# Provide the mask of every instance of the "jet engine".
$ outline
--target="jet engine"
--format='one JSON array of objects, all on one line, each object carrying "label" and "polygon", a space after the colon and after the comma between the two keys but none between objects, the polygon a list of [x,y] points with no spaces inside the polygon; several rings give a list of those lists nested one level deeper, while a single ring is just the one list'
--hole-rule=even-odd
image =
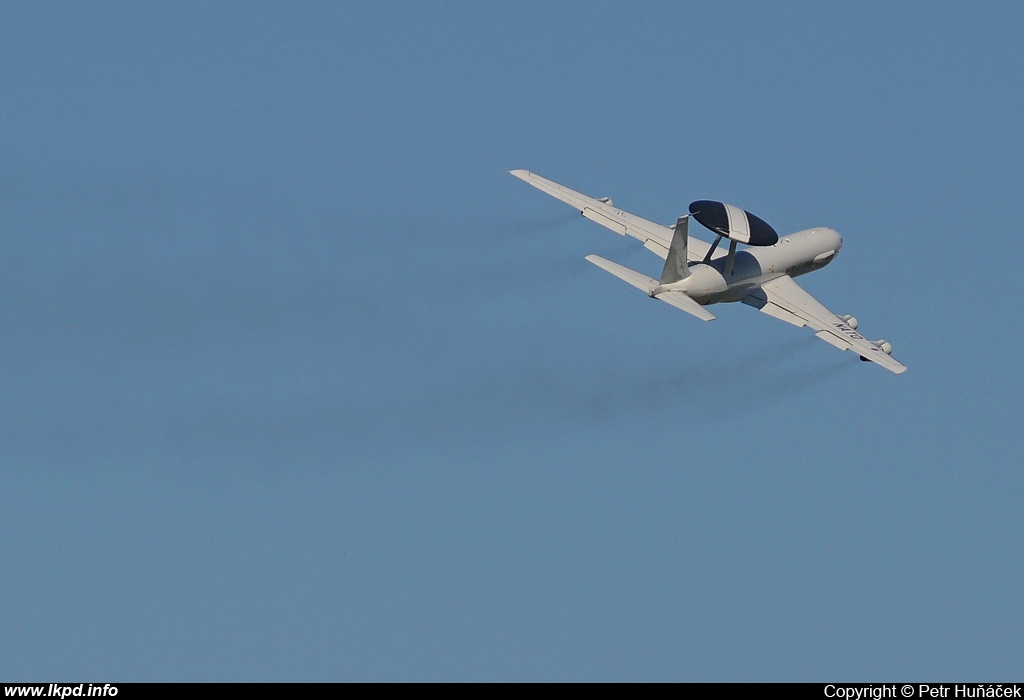
[{"label": "jet engine", "polygon": [[856,330],[859,324],[857,319],[851,315],[844,315],[839,317],[852,329]]},{"label": "jet engine", "polygon": [[893,349],[891,344],[887,340],[882,339],[874,342],[874,344],[880,349],[888,355],[891,355]]}]

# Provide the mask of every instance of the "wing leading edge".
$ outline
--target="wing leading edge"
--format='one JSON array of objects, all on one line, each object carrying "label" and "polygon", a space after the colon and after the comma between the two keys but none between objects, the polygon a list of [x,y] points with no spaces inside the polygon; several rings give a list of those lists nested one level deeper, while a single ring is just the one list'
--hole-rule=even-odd
[{"label": "wing leading edge", "polygon": [[[621,235],[628,235],[640,241],[650,250],[665,259],[668,254],[675,228],[661,225],[615,207],[611,202],[593,198],[535,174],[526,170],[510,170],[510,174],[578,210],[587,218]],[[701,261],[711,246],[707,243],[689,236],[687,255],[688,261]]]},{"label": "wing leading edge", "polygon": [[817,337],[842,350],[851,350],[866,360],[874,362],[894,373],[900,374],[906,371],[907,367],[886,353],[817,301],[787,274],[764,284],[760,288],[743,299],[744,303],[759,309],[764,313],[797,326],[808,326],[815,330]]}]

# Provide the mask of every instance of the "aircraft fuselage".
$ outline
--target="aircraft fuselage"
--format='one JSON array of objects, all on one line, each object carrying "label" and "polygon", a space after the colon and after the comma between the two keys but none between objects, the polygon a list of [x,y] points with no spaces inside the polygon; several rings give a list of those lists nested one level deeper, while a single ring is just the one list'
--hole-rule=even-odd
[{"label": "aircraft fuselage", "polygon": [[842,236],[832,228],[818,227],[783,236],[775,245],[763,247],[753,247],[737,251],[730,274],[726,276],[726,256],[721,256],[707,263],[698,262],[689,264],[690,276],[670,286],[683,292],[701,304],[709,304],[742,300],[754,288],[783,275],[794,277],[819,269],[831,262],[842,247]]}]

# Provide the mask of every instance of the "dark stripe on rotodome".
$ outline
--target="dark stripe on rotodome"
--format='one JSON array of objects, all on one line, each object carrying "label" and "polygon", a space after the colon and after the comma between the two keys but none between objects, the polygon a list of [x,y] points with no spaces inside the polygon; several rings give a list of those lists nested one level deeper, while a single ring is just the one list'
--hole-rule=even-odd
[{"label": "dark stripe on rotodome", "polygon": [[[691,216],[704,226],[714,232],[727,237],[731,234],[728,215],[724,204],[718,201],[706,200],[699,200],[691,203],[689,209]],[[744,210],[748,223],[750,236],[749,245],[756,246],[770,246],[778,242],[779,236],[771,226],[758,217]]]},{"label": "dark stripe on rotodome", "polygon": [[748,212],[745,212],[748,220],[750,232],[750,245],[757,246],[771,246],[778,242],[779,237],[776,231],[768,224],[758,217]]},{"label": "dark stripe on rotodome", "polygon": [[689,206],[689,212],[700,224],[713,231],[722,235],[729,236],[729,221],[725,206],[721,202],[709,200],[699,200],[692,202]]}]

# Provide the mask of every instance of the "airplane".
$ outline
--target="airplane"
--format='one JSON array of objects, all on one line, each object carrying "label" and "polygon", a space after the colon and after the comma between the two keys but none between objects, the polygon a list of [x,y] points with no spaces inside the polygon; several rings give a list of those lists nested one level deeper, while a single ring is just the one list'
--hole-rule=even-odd
[{"label": "airplane", "polygon": [[[609,197],[593,198],[523,169],[516,169],[510,174],[579,210],[583,216],[623,236],[629,235],[666,261],[659,280],[594,254],[584,259],[653,297],[704,321],[716,319],[706,305],[738,301],[797,327],[809,326],[820,339],[842,350],[851,350],[863,360],[873,362],[898,375],[908,368],[891,356],[893,346],[886,340],[871,341],[858,332],[859,321],[851,315],[836,316],[795,282],[793,278],[823,268],[835,258],[843,244],[841,234],[828,227],[816,227],[780,237],[772,227],[758,217],[738,207],[718,201],[698,200],[688,205],[689,213],[679,217],[673,227],[663,226],[617,208]],[[712,244],[689,235],[687,229],[690,217],[717,235]],[[717,249],[723,238],[730,240],[727,253]],[[737,251],[738,244],[745,244],[748,248]]]}]

